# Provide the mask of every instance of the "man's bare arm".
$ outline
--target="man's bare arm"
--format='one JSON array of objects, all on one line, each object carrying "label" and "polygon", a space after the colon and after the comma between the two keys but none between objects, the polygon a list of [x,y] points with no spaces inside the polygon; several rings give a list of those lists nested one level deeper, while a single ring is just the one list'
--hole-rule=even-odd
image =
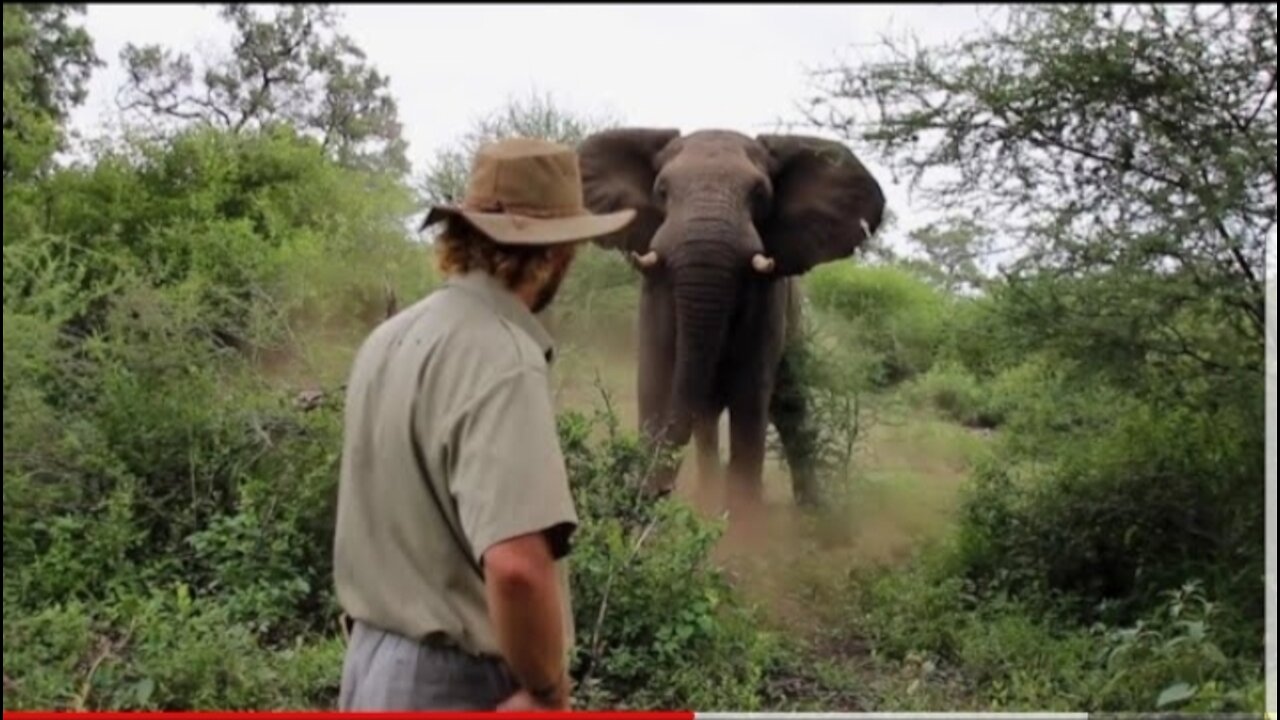
[{"label": "man's bare arm", "polygon": [[569,691],[565,658],[561,595],[553,557],[546,537],[539,532],[497,543],[484,553],[486,592],[491,620],[504,658],[525,691],[532,693],[554,687],[554,697],[544,704],[559,708],[567,707]]}]

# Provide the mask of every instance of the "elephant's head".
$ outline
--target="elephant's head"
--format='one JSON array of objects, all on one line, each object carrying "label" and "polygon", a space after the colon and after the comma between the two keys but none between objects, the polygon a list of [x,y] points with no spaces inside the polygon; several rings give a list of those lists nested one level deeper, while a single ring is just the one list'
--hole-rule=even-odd
[{"label": "elephant's head", "polygon": [[[681,136],[678,130],[633,128],[605,131],[587,138],[579,147],[585,202],[596,213],[629,208],[637,210],[637,219],[622,232],[598,240],[600,245],[628,252],[649,283],[667,285],[675,297],[676,330],[675,406],[684,418],[672,418],[681,426],[709,400],[710,379],[744,287],[804,273],[818,264],[850,256],[880,226],[885,200],[877,181],[842,143],[795,135],[764,135],[754,138],[728,131],[707,131]],[[687,428],[678,429],[673,440],[687,442]]]}]

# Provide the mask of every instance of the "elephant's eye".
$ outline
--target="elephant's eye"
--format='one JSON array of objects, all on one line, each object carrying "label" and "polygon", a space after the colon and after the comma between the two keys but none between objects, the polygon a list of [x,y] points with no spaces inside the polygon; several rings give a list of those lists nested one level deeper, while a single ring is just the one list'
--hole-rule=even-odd
[{"label": "elephant's eye", "polygon": [[661,207],[665,207],[668,197],[668,189],[667,184],[663,179],[659,179],[655,184],[653,191],[653,198],[656,204]]},{"label": "elephant's eye", "polygon": [[749,197],[750,208],[753,218],[759,221],[764,219],[768,213],[771,200],[771,195],[769,187],[764,182],[760,182],[753,185]]}]

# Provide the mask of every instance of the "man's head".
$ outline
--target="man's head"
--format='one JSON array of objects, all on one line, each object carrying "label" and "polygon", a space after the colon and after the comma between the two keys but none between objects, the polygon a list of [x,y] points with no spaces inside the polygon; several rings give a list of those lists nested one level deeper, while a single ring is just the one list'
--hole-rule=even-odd
[{"label": "man's head", "polygon": [[473,164],[464,200],[456,206],[433,206],[422,227],[444,220],[448,224],[437,241],[440,268],[448,275],[479,270],[492,274],[525,299],[535,313],[548,305],[561,284],[574,255],[577,243],[621,231],[635,216],[630,209],[608,214],[593,214],[585,208],[577,153],[563,145],[535,139],[516,138],[493,143],[479,149]]},{"label": "man's head", "polygon": [[437,265],[444,275],[460,275],[475,271],[482,271],[496,278],[511,291],[524,299],[534,313],[539,313],[553,300],[574,258],[579,242],[567,242],[544,246],[499,244],[459,217],[451,217],[446,220],[444,229],[435,241]]}]

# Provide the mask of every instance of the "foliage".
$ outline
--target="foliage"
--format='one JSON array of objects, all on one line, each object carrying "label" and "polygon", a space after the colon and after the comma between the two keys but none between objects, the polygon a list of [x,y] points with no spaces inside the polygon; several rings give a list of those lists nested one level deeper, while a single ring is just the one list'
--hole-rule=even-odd
[{"label": "foliage", "polygon": [[[1140,344],[1167,355],[1196,357],[1225,332],[1246,349],[1238,364],[1246,372],[1262,370],[1264,244],[1276,221],[1276,12],[1274,6],[1171,7],[1151,4],[1128,7],[1040,5],[1010,8],[1008,26],[951,46],[909,49],[887,40],[887,58],[826,74],[810,119],[824,127],[861,137],[917,182],[936,176],[929,195],[949,205],[967,204],[991,217],[1004,213],[1030,248],[1015,276],[1053,269],[1055,277],[1079,282],[1107,270],[1121,292],[1081,292],[1030,305],[1039,323],[1072,334],[1076,328],[1063,317],[1149,324]],[[1187,334],[1188,327],[1154,321],[1185,313],[1195,316],[1213,335]]]},{"label": "foliage", "polygon": [[102,65],[94,50],[92,40],[84,28],[70,24],[72,16],[84,13],[84,6],[76,4],[6,4],[4,8],[3,173],[6,197],[6,231],[8,227],[10,181],[28,179],[45,167],[62,142],[62,123],[71,109],[84,101],[89,76],[93,69]]},{"label": "foliage", "polygon": [[272,650],[260,647],[247,627],[234,623],[217,600],[194,597],[185,586],[179,585],[145,595],[131,596],[109,606],[67,601],[12,617],[8,597],[5,606],[5,627],[10,646],[4,657],[5,709],[58,708],[117,710],[297,709],[325,704],[336,695],[343,645],[336,638]]},{"label": "foliage", "polygon": [[[297,348],[301,329],[335,323],[355,335],[382,317],[384,281],[409,289],[430,281],[400,225],[409,197],[393,179],[342,168],[327,159],[319,143],[282,129],[234,135],[203,128],[106,152],[89,165],[56,171],[13,199],[41,204],[39,227],[6,238],[4,285],[4,507],[6,635],[25,650],[5,655],[6,707],[187,709],[309,706],[331,702],[341,668],[329,574],[334,479],[341,425],[336,404],[298,407],[288,384],[270,381],[264,369]],[[404,268],[383,280],[385,264]]]},{"label": "foliage", "polygon": [[[1184,7],[1145,4],[1125,7],[1040,5],[1007,9],[1007,24],[950,45],[922,47],[886,40],[882,58],[825,74],[809,119],[816,125],[871,145],[893,169],[905,171],[949,215],[968,210],[1022,246],[1022,257],[973,297],[950,301],[932,363],[910,388],[958,420],[1000,420],[994,452],[977,468],[962,502],[955,547],[900,575],[875,582],[863,627],[909,676],[908,709],[961,704],[929,689],[950,687],[939,661],[962,675],[959,692],[978,707],[1046,710],[1259,709],[1263,584],[1263,279],[1265,243],[1276,224],[1276,27],[1274,6]],[[950,256],[936,254],[920,270],[945,278]]]},{"label": "foliage", "polygon": [[[721,529],[698,518],[692,509],[675,500],[651,501],[641,488],[645,470],[657,460],[637,437],[619,432],[616,417],[607,410],[592,418],[574,412],[561,415],[560,430],[582,523],[575,539],[573,590],[578,639],[574,667],[580,698],[590,707],[701,707],[740,710],[760,707],[764,675],[775,654],[775,641],[758,631],[755,615],[737,598],[722,571],[710,563],[710,552]],[[603,439],[594,443],[589,439],[603,430]]]},{"label": "foliage", "polygon": [[855,481],[855,457],[865,445],[868,433],[876,418],[868,400],[873,396],[874,384],[870,378],[878,358],[859,355],[842,346],[845,341],[844,327],[833,327],[807,314],[802,318],[801,327],[785,345],[783,361],[797,384],[792,390],[804,399],[807,416],[805,426],[797,429],[803,434],[799,446],[807,450],[801,458],[793,458],[788,455],[773,424],[769,426],[768,449],[785,462],[793,476],[797,469],[791,462],[804,462],[814,478],[813,497],[805,498],[793,491],[794,500],[832,511],[850,501]]},{"label": "foliage", "polygon": [[873,358],[868,371],[870,380],[879,386],[890,386],[928,370],[940,345],[947,298],[907,270],[893,266],[860,266],[848,263],[829,263],[813,270],[805,278],[805,293],[819,311],[839,316],[844,323],[843,344]]},{"label": "foliage", "polygon": [[[337,312],[375,317],[384,313],[385,288],[409,292],[420,289],[410,278],[420,276],[426,262],[408,245],[401,219],[411,210],[409,193],[389,177],[340,168],[327,161],[320,144],[280,127],[261,134],[237,135],[206,129],[189,130],[166,140],[141,143],[102,154],[92,166],[71,168],[48,181],[41,200],[46,207],[46,232],[65,245],[62,256],[74,259],[68,270],[83,268],[80,290],[93,283],[110,284],[132,271],[165,288],[181,288],[204,306],[203,316],[221,336],[243,339],[264,312],[277,318],[292,312]],[[307,286],[319,272],[343,271],[323,294]],[[30,250],[17,250],[24,262],[41,263],[45,253],[33,240]],[[369,263],[352,263],[358,257],[368,257]],[[22,277],[35,277],[31,267]]]},{"label": "foliage", "polygon": [[503,107],[490,111],[476,120],[472,128],[449,147],[437,153],[420,179],[419,189],[426,202],[436,204],[446,204],[460,201],[465,192],[466,182],[475,153],[484,145],[505,138],[518,136],[541,139],[573,146],[590,134],[617,125],[616,120],[608,117],[578,116],[557,105],[551,95],[530,94],[527,98],[510,98]]},{"label": "foliage", "polygon": [[1261,436],[1250,429],[1262,423],[1261,407],[1243,415],[1230,405],[1208,414],[1129,401],[1102,406],[1082,406],[1078,415],[1063,413],[1059,420],[1079,425],[1054,434],[1051,425],[1037,433],[1038,441],[999,455],[997,463],[978,471],[961,526],[964,558],[971,576],[1014,592],[1033,588],[1043,595],[1066,593],[1087,607],[1107,600],[1109,612],[1129,614],[1150,605],[1159,590],[1189,578],[1200,578],[1228,610],[1255,621],[1262,615],[1262,555],[1257,540],[1262,537],[1261,484],[1263,450]]},{"label": "foliage", "polygon": [[936,365],[926,374],[917,379],[912,390],[921,399],[934,407],[950,419],[967,427],[991,428],[1000,424],[1002,417],[998,408],[994,405],[991,390],[982,384],[964,368],[949,362]]},{"label": "foliage", "polygon": [[988,272],[982,265],[982,261],[993,252],[991,235],[983,225],[969,218],[959,217],[936,222],[911,230],[907,236],[908,244],[923,253],[923,258],[902,257],[885,248],[879,252],[882,261],[900,265],[927,280],[949,294],[972,293],[982,288],[987,279]]},{"label": "foliage", "polygon": [[225,59],[206,61],[204,70],[198,73],[189,55],[155,46],[126,45],[120,56],[128,74],[123,108],[153,123],[172,121],[210,126],[237,133],[285,123],[302,133],[318,138],[329,155],[345,166],[406,174],[409,169],[396,100],[390,95],[389,80],[367,62],[365,53],[349,38],[336,30],[337,14],[327,4],[296,4],[278,8],[273,17],[263,20],[251,4],[224,4],[219,15],[234,27],[231,51]]},{"label": "foliage", "polygon": [[840,609],[877,648],[887,681],[879,690],[884,710],[902,712],[937,707],[1012,712],[1146,712],[1175,710],[1193,712],[1258,712],[1262,706],[1264,685],[1259,655],[1228,655],[1223,649],[1232,633],[1200,586],[1192,582],[1162,593],[1160,602],[1133,622],[1075,627],[1061,624],[1054,615],[1001,596],[983,596],[968,582],[952,574],[944,548],[936,548],[910,568],[859,573],[851,579],[848,606]]}]

